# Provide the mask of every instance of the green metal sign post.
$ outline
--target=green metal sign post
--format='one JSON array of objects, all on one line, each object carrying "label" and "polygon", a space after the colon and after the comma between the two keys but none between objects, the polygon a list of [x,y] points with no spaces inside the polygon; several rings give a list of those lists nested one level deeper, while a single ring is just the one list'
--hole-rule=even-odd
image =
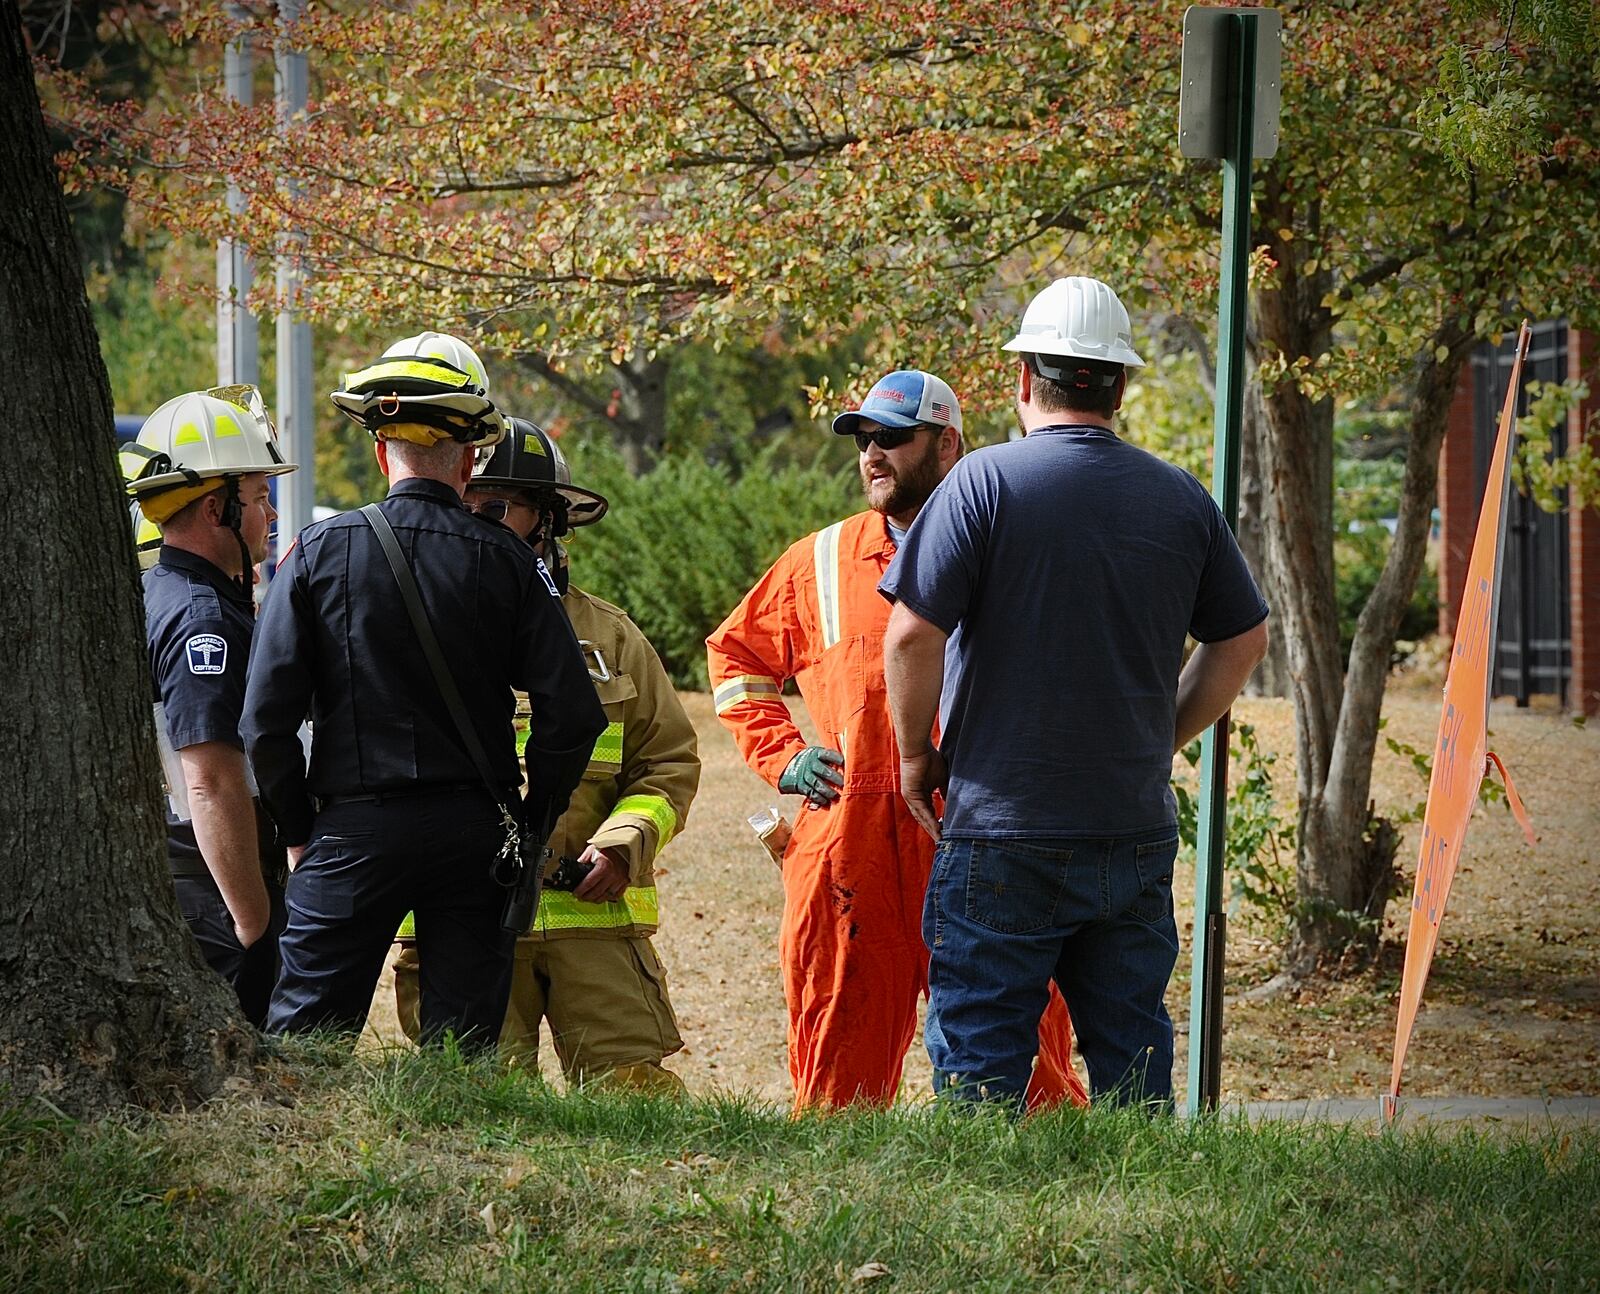
[{"label": "green metal sign post", "polygon": [[[1276,154],[1282,17],[1274,10],[1194,6],[1185,12],[1180,105],[1180,150],[1184,156],[1223,159],[1223,195],[1212,491],[1231,529],[1238,523],[1248,257],[1250,253],[1251,175],[1253,158]],[[1187,1100],[1191,1115],[1216,1109],[1220,1096],[1222,1019],[1226,918],[1222,900],[1226,815],[1229,715],[1224,715],[1202,738]]]}]

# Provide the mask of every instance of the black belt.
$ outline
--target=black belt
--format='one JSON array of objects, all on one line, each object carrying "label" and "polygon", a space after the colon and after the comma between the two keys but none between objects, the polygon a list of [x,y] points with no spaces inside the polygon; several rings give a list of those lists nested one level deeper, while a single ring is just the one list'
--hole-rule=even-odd
[{"label": "black belt", "polygon": [[317,802],[319,809],[357,803],[381,804],[387,801],[414,798],[422,796],[471,791],[484,795],[485,789],[480,782],[472,781],[408,786],[375,793],[318,797]]}]

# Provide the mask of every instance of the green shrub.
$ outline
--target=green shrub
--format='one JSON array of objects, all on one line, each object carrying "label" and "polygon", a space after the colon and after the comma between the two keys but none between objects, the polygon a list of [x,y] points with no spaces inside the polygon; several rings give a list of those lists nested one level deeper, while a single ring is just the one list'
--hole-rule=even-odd
[{"label": "green shrub", "polygon": [[[1280,810],[1273,790],[1272,769],[1278,755],[1261,747],[1254,725],[1233,720],[1230,725],[1231,770],[1228,774],[1224,866],[1229,883],[1229,918],[1237,918],[1244,907],[1251,922],[1278,940],[1287,936],[1297,912],[1297,890],[1295,874],[1296,827],[1292,811]],[[1195,858],[1200,808],[1198,794],[1175,782],[1180,840],[1184,854],[1191,861]],[[1199,768],[1202,743],[1197,738],[1178,752],[1191,768]]]},{"label": "green shrub", "polygon": [[571,574],[576,585],[625,609],[653,644],[677,687],[704,689],[708,686],[704,641],[788,544],[862,506],[854,467],[833,467],[819,457],[808,465],[785,462],[771,451],[758,454],[738,470],[688,457],[666,457],[645,476],[630,478],[616,452],[605,444],[571,446],[574,481],[607,496],[612,509],[600,524],[577,532],[570,543]]},{"label": "green shrub", "polygon": [[[1334,537],[1335,588],[1338,607],[1342,658],[1347,661],[1358,617],[1375,589],[1393,541],[1385,520],[1397,513],[1405,463],[1392,459],[1376,460],[1341,460],[1335,464]],[[1440,598],[1437,569],[1431,560],[1424,564],[1397,634],[1396,662],[1408,655],[1415,642],[1437,631]]]}]

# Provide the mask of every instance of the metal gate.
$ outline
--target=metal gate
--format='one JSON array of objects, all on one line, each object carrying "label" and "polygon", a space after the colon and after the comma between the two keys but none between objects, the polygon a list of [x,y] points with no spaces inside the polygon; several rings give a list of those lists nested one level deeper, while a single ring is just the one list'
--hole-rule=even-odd
[{"label": "metal gate", "polygon": [[[1492,694],[1513,696],[1521,707],[1535,694],[1554,694],[1565,706],[1571,676],[1569,527],[1566,512],[1546,513],[1529,497],[1513,489],[1508,511]],[[1510,333],[1498,348],[1485,343],[1473,354],[1474,410],[1474,485],[1480,504],[1514,357],[1515,339]],[[1561,382],[1567,378],[1567,326],[1565,320],[1534,325],[1517,405],[1518,416],[1526,414],[1528,381]],[[1554,428],[1552,450],[1558,456],[1566,451],[1566,426]]]}]

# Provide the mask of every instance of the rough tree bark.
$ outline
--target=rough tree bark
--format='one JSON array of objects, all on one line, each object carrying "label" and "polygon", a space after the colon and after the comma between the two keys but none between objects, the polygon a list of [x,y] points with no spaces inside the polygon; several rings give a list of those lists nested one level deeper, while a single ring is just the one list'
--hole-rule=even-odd
[{"label": "rough tree bark", "polygon": [[[1265,499],[1261,441],[1264,416],[1263,396],[1253,355],[1258,348],[1257,339],[1247,331],[1247,352],[1241,423],[1240,496],[1237,538],[1249,568],[1268,590],[1276,586],[1276,575],[1268,568],[1273,555],[1267,544],[1264,520]],[[1204,330],[1190,318],[1174,315],[1161,320],[1161,326],[1176,346],[1196,356],[1199,378],[1209,400],[1214,404],[1216,396],[1215,356]],[[1286,646],[1281,635],[1272,634],[1267,655],[1246,683],[1245,695],[1260,697],[1284,697],[1290,693]]]},{"label": "rough tree bark", "polygon": [[141,607],[126,512],[112,453],[112,401],[61,191],[53,169],[17,3],[0,0],[0,265],[0,365],[15,379],[0,387],[0,426],[6,429],[9,451],[0,458],[0,493],[14,522],[0,556],[6,611],[0,631],[9,691],[0,733],[0,761],[10,774],[0,782],[0,1088],[12,1102],[36,1094],[73,1113],[88,1113],[129,1102],[152,1107],[187,1105],[214,1095],[231,1075],[247,1073],[258,1043],[224,983],[206,968],[180,917],[166,868]]},{"label": "rough tree bark", "polygon": [[[1252,371],[1246,382],[1241,423],[1241,475],[1240,506],[1237,535],[1241,550],[1251,570],[1258,573],[1267,589],[1276,588],[1284,576],[1270,566],[1274,555],[1268,545],[1265,525],[1266,493],[1262,461],[1265,412],[1263,395],[1259,381]],[[1290,691],[1287,648],[1282,634],[1272,634],[1269,638],[1268,652],[1247,683],[1244,694],[1256,697],[1287,697]]]}]

